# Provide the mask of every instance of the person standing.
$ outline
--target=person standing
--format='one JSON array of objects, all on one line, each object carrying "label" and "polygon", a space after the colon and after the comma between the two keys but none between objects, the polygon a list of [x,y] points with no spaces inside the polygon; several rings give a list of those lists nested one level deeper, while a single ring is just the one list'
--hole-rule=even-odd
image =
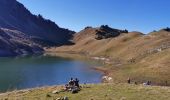
[{"label": "person standing", "polygon": [[131,79],[129,77],[127,80],[128,84],[132,83],[131,82]]}]

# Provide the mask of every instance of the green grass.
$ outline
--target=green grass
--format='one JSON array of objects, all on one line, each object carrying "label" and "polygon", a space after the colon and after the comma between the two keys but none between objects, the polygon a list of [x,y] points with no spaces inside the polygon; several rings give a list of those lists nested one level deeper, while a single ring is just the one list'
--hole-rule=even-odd
[{"label": "green grass", "polygon": [[8,93],[0,95],[0,100],[55,100],[58,98],[66,96],[70,99],[68,100],[170,100],[170,87],[149,86],[136,85],[122,84],[121,84],[93,84],[89,85],[83,86],[82,90],[78,93],[76,94],[72,94],[69,92],[61,92],[58,94],[52,94],[51,92],[57,89],[59,90],[62,88],[60,87],[50,87],[35,89],[22,92],[21,91]]}]

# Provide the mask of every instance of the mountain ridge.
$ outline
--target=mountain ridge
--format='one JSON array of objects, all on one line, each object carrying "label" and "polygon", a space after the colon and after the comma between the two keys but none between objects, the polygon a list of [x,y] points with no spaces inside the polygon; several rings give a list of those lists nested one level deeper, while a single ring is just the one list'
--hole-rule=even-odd
[{"label": "mountain ridge", "polygon": [[[60,46],[64,44],[72,44],[72,42],[70,40],[75,32],[67,29],[61,28],[54,22],[51,21],[51,20],[43,18],[42,15],[34,15],[22,4],[15,0],[0,0],[0,25],[1,31],[0,35],[1,39],[0,44],[5,46],[1,46],[0,49],[1,51],[0,56],[10,56],[24,54],[25,51],[27,55],[27,53],[32,53],[31,48],[33,49],[35,47],[32,47],[33,45],[28,45],[24,48],[20,48],[16,45],[21,45],[24,46],[25,44],[24,42],[26,38],[28,43],[29,41],[30,43],[31,44],[33,43],[38,45],[35,46],[42,49],[38,49],[41,51],[43,50],[43,46]],[[12,38],[10,39],[9,39],[2,36],[8,36]],[[20,42],[15,42],[19,40],[12,41],[15,39],[20,39]],[[8,44],[8,43],[12,44],[12,42],[16,43],[17,44],[15,45],[13,43],[13,46]],[[19,51],[23,51],[20,49],[24,49],[23,52],[16,52]],[[9,41],[7,42],[2,42],[4,41]],[[15,33],[19,32],[16,35]],[[7,51],[9,52],[4,52]],[[16,49],[17,47],[17,51]],[[29,51],[28,49],[29,47]]]},{"label": "mountain ridge", "polygon": [[40,14],[38,15],[33,15],[30,11],[26,9],[24,5],[15,0],[1,0],[0,3],[1,15],[0,18],[0,27],[2,28],[6,28],[14,30],[17,30],[26,33],[26,34],[35,36],[40,37],[44,39],[49,40],[56,43],[61,43],[66,41],[69,40],[74,32],[67,29],[61,28],[53,22],[50,20],[44,19]]}]

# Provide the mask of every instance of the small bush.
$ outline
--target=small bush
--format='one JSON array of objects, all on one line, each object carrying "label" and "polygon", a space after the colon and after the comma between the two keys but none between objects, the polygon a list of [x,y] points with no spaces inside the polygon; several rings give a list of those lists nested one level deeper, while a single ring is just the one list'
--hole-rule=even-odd
[{"label": "small bush", "polygon": [[46,97],[53,97],[49,94],[47,94]]}]

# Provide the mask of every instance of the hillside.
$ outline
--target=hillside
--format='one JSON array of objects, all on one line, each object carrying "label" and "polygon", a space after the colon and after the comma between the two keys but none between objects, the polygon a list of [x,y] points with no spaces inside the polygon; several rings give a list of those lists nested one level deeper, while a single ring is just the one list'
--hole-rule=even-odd
[{"label": "hillside", "polygon": [[[0,36],[0,45],[1,43],[0,50],[0,56],[14,56],[24,54],[33,54],[37,52],[42,52],[43,50],[42,46],[59,46],[65,44],[71,44],[70,40],[73,36],[74,32],[67,29],[61,28],[53,22],[51,20],[45,19],[40,15],[34,15],[28,10],[22,4],[15,0],[0,0],[0,29],[1,27]],[[34,48],[40,48],[38,49],[34,50],[36,49]]]},{"label": "hillside", "polygon": [[34,54],[41,53],[43,50],[41,46],[41,45],[35,43],[34,40],[37,38],[34,38],[23,33],[19,31],[6,29],[2,28],[0,28],[0,54],[1,58],[3,56],[12,56],[23,55]]},{"label": "hillside", "polygon": [[26,33],[27,35],[31,35],[43,38],[43,39],[51,41],[56,43],[60,43],[60,44],[68,42],[68,41],[71,37],[74,32],[67,29],[60,28],[60,27],[50,20],[45,19],[40,15],[37,16],[30,13],[30,11],[25,8],[24,5],[23,5],[15,0],[1,0],[0,3],[0,26],[1,28],[5,28],[13,30],[17,30]]},{"label": "hillside", "polygon": [[119,84],[91,84],[89,85],[82,85],[82,88],[80,92],[76,94],[73,94],[69,92],[60,92],[55,94],[51,93],[56,90],[58,91],[62,91],[63,86],[57,86],[47,87],[32,89],[16,91],[0,94],[0,99],[5,100],[16,100],[14,99],[21,100],[65,100],[60,98],[68,97],[69,100],[169,100],[170,96],[169,94],[170,92],[170,88],[168,87],[150,86],[137,85]]},{"label": "hillside", "polygon": [[152,32],[146,35],[143,34],[139,32],[134,32],[122,33],[118,35],[117,36],[99,40],[95,38],[97,34],[97,30],[101,29],[99,28],[87,28],[75,34],[74,39],[75,45],[69,46],[65,46],[47,49],[46,51],[51,52],[70,52],[79,53],[91,56],[93,58],[101,59],[104,60],[107,65],[105,68],[108,72],[110,74],[107,74],[113,78],[113,80],[111,81],[126,82],[127,77],[131,77],[134,81],[141,83],[150,80],[154,83],[152,84],[161,85],[170,85],[170,72],[169,74],[170,68],[170,61],[169,63],[170,55],[169,57],[170,49],[170,32],[167,27],[167,29],[163,29],[159,31]]},{"label": "hillside", "polygon": [[[88,54],[92,56],[109,56],[114,57],[112,56],[119,54],[116,52],[121,52],[120,49],[127,49],[127,46],[132,43],[134,43],[131,41],[137,38],[142,37],[143,37],[143,34],[139,32],[136,32],[122,33],[114,37],[112,37],[104,39],[101,39],[99,40],[95,38],[99,35],[97,35],[97,31],[102,31],[100,26],[96,28],[86,28],[83,30],[75,34],[73,40],[75,44],[76,45],[68,46],[62,46],[58,48],[55,49],[58,51],[73,51]],[[122,52],[123,54],[123,51]]]}]

